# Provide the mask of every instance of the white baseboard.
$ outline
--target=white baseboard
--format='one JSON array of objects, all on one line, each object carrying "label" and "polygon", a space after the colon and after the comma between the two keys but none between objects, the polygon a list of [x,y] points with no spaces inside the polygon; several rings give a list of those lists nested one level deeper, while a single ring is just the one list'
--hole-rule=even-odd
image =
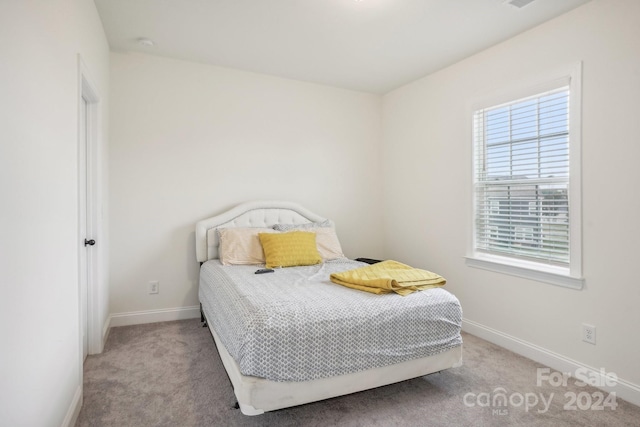
[{"label": "white baseboard", "polygon": [[640,386],[617,377],[614,386],[606,386],[607,383],[611,384],[611,378],[606,376],[600,369],[596,369],[528,342],[470,320],[464,318],[462,330],[471,334],[535,361],[560,372],[575,373],[579,369],[590,379],[595,379],[598,384],[603,384],[598,388],[608,392],[615,392],[615,396],[640,407]]},{"label": "white baseboard", "polygon": [[101,353],[106,344],[111,328],[111,316],[108,316],[103,328],[102,335],[102,342]]},{"label": "white baseboard", "polygon": [[82,387],[78,386],[75,393],[71,403],[65,417],[60,427],[72,427],[76,424],[82,405]]},{"label": "white baseboard", "polygon": [[140,311],[123,313],[114,313],[110,315],[108,321],[109,327],[114,327],[141,324],[169,321],[189,319],[200,317],[200,310],[199,306],[192,306],[188,307],[181,307],[165,309]]}]

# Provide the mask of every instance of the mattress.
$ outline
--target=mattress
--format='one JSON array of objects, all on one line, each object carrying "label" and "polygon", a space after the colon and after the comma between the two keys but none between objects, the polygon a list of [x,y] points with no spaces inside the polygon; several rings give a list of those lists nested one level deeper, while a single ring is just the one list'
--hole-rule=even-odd
[{"label": "mattress", "polygon": [[394,294],[376,295],[344,287],[329,281],[329,274],[367,265],[356,261],[335,260],[312,266],[283,268],[267,274],[254,275],[257,266],[224,266],[216,259],[205,262],[201,267],[199,297],[210,324],[239,367],[242,374],[277,381],[306,381],[343,375],[439,354],[462,344],[460,333],[462,317],[461,307],[457,298],[443,288],[430,289],[405,296]]}]

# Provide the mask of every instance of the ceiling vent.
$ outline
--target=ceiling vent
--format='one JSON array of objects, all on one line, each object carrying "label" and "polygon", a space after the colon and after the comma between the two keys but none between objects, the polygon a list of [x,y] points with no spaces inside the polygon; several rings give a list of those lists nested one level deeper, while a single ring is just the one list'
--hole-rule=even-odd
[{"label": "ceiling vent", "polygon": [[504,3],[512,6],[518,8],[522,8],[536,0],[508,0],[504,2]]}]

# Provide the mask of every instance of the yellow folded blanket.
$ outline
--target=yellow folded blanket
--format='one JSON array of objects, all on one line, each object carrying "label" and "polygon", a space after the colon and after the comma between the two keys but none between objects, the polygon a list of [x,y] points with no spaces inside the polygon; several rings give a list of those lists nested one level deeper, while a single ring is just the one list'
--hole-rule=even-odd
[{"label": "yellow folded blanket", "polygon": [[330,275],[330,280],[335,283],[352,288],[377,294],[383,294],[394,292],[404,296],[416,291],[442,286],[447,282],[441,275],[425,270],[417,269],[393,260],[382,261],[382,262],[351,270],[339,273],[334,273]]}]

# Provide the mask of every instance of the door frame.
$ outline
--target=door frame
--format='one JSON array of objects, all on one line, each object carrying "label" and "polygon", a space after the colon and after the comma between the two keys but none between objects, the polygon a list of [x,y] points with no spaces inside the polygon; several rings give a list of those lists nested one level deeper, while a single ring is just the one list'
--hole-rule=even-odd
[{"label": "door frame", "polygon": [[[103,242],[102,225],[99,213],[99,167],[101,163],[100,140],[100,114],[101,104],[97,89],[81,56],[78,55],[78,238],[78,294],[79,350],[81,375],[83,362],[83,344],[84,324],[82,316],[83,304],[82,275],[86,270],[87,284],[87,331],[87,354],[94,354],[102,352],[103,347],[102,332],[100,317],[101,307],[100,278],[99,273],[101,266],[99,262],[106,242]],[[84,244],[84,238],[97,240],[97,244],[87,249]],[[86,130],[83,125],[84,120],[82,107],[83,99],[87,101],[86,116]],[[86,235],[83,231],[81,215],[86,217]],[[86,138],[80,134],[85,130]],[[86,251],[86,257],[82,256]]]}]

